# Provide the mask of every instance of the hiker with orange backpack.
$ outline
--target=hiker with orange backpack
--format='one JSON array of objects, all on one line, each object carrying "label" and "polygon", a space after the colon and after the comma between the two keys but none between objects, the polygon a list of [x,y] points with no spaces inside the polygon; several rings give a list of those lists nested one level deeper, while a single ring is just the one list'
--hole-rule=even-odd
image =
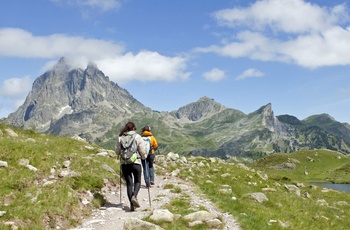
[{"label": "hiker with orange backpack", "polygon": [[[150,142],[150,146],[148,154],[146,159],[145,162],[148,165],[144,168],[148,169],[148,175],[145,174],[145,178],[146,186],[148,187],[155,184],[154,181],[155,181],[154,172],[154,168],[153,164],[155,159],[155,151],[158,147],[158,144],[156,139],[153,135],[151,131],[151,127],[148,125],[144,127],[141,129],[142,133],[141,135],[144,139],[145,141],[145,138],[149,138]],[[151,183],[149,184],[148,185],[148,180]],[[150,176],[149,177],[149,178],[146,177]]]}]

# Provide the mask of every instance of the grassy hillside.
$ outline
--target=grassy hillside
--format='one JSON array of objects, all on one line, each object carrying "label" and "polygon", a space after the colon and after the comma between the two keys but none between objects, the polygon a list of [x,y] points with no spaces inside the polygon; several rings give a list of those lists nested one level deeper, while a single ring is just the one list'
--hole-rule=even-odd
[{"label": "grassy hillside", "polygon": [[[189,165],[178,164],[175,168],[180,168],[180,175],[185,178],[189,178],[200,187],[200,193],[204,194],[217,204],[222,211],[230,213],[237,218],[243,229],[255,230],[274,229],[293,229],[297,230],[304,229],[312,230],[327,229],[348,229],[350,222],[348,215],[350,208],[350,193],[330,190],[309,184],[304,180],[324,180],[328,178],[336,179],[336,174],[344,179],[349,177],[347,172],[349,159],[338,154],[326,151],[302,151],[292,154],[272,155],[249,166],[239,163],[228,163],[214,158],[210,159],[204,158],[192,158]],[[287,162],[289,158],[298,159],[300,162],[295,170],[274,170],[267,167]],[[267,199],[261,202],[254,199],[256,193],[263,193]],[[304,166],[307,166],[309,174],[304,176]],[[296,190],[288,190],[289,185]],[[314,161],[310,162],[308,157],[312,157]]]},{"label": "grassy hillside", "polygon": [[[277,179],[282,178],[288,178],[288,179],[302,182],[305,181],[328,181],[336,183],[350,183],[350,156],[341,154],[337,152],[326,150],[303,150],[288,154],[274,154],[254,162],[251,166],[259,170],[262,170],[267,173],[272,177]],[[295,166],[295,169],[275,169],[277,168],[286,167],[287,164],[291,164]]]},{"label": "grassy hillside", "polygon": [[[207,196],[224,212],[230,213],[237,218],[243,229],[331,229],[347,229],[350,224],[348,216],[350,209],[350,193],[334,191],[311,185],[307,182],[326,180],[345,183],[350,181],[350,158],[335,152],[323,150],[301,151],[289,154],[275,154],[264,158],[247,165],[240,163],[231,163],[215,158],[189,157],[187,163],[177,162],[167,163],[158,158],[157,164],[165,163],[165,168],[171,171],[179,169],[178,175],[199,185],[199,192]],[[92,146],[84,142],[67,137],[55,137],[22,130],[12,129],[18,136],[12,135],[6,130],[10,127],[0,125],[0,161],[7,162],[7,166],[0,167],[0,214],[0,229],[12,229],[4,222],[14,222],[16,226],[25,229],[43,229],[59,227],[65,229],[78,223],[83,215],[88,215],[94,207],[99,207],[105,202],[101,188],[107,184],[113,190],[119,181],[119,166],[115,160],[114,154],[110,152],[105,156],[100,156],[96,153],[106,152],[97,146]],[[252,193],[262,192],[268,200],[258,202],[253,198]],[[183,202],[173,201],[167,208],[174,210],[179,209]],[[301,192],[298,194],[286,188],[292,184]],[[175,229],[170,223],[165,229]],[[36,167],[37,171],[33,171],[30,166]],[[147,124],[148,120],[138,121]],[[175,192],[181,193],[181,188]],[[285,169],[290,167],[295,169]]]},{"label": "grassy hillside", "polygon": [[[100,191],[104,184],[104,179],[113,184],[119,181],[118,176],[118,166],[112,157],[100,157],[95,154],[103,150],[91,146],[86,143],[69,138],[48,136],[27,131],[12,129],[19,136],[12,136],[5,130],[9,128],[0,124],[0,161],[7,162],[8,167],[0,167],[0,211],[6,212],[0,219],[0,229],[7,229],[2,223],[9,222],[14,222],[16,226],[22,226],[26,229],[41,229],[59,226],[63,228],[78,223],[82,215],[88,214],[93,207],[100,206],[103,201]],[[117,173],[106,171],[107,165],[114,169]],[[66,161],[70,162],[68,168],[62,164]],[[85,206],[81,202],[83,198],[88,201]],[[30,170],[28,165],[35,167],[37,171]]]}]

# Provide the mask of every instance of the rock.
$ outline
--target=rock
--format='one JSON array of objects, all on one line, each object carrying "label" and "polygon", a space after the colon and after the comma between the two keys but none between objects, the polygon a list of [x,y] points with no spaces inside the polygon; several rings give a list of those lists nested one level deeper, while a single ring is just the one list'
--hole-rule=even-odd
[{"label": "rock", "polygon": [[219,189],[218,192],[219,194],[226,195],[232,194],[232,189],[230,188],[221,188],[223,189]]},{"label": "rock", "polygon": [[302,188],[307,187],[302,183],[297,183],[296,186],[300,188]]},{"label": "rock", "polygon": [[167,159],[170,160],[175,161],[179,159],[179,155],[172,152],[169,152],[167,155]]},{"label": "rock", "polygon": [[300,196],[301,195],[300,190],[297,186],[293,185],[284,185],[284,186],[289,192],[293,192],[298,196]]},{"label": "rock", "polygon": [[8,167],[8,163],[5,161],[0,161],[0,167]]},{"label": "rock", "polygon": [[108,154],[108,152],[104,151],[106,152],[100,152],[95,155],[97,156],[107,156]]},{"label": "rock", "polygon": [[303,197],[307,198],[311,198],[311,195],[307,192],[306,191],[303,195]]},{"label": "rock", "polygon": [[326,193],[333,191],[332,189],[328,188],[323,188],[321,191],[321,192]]},{"label": "rock", "polygon": [[296,159],[292,158],[289,158],[290,161],[294,163],[300,163],[300,161]]},{"label": "rock", "polygon": [[174,215],[167,209],[161,209],[163,210],[158,209],[156,210],[154,210],[153,213],[150,217],[151,220],[155,222],[173,222],[174,220]]},{"label": "rock", "polygon": [[321,206],[328,206],[328,202],[327,204],[326,200],[322,199],[319,199],[316,201],[316,205],[317,204]]},{"label": "rock", "polygon": [[207,211],[202,210],[200,211],[196,211],[198,212],[191,213],[185,216],[184,217],[185,220],[189,222],[198,221],[207,221],[212,219],[215,217],[212,214]]},{"label": "rock", "polygon": [[67,169],[65,169],[61,170],[58,174],[58,176],[61,178],[70,177],[74,177],[79,176],[79,173],[72,171],[71,171]]},{"label": "rock", "polygon": [[196,226],[199,225],[203,224],[205,222],[201,221],[195,220],[197,221],[193,221],[189,223],[189,227],[191,227],[191,228]]},{"label": "rock", "polygon": [[208,225],[213,228],[217,229],[218,228],[222,225],[222,222],[218,219],[215,218],[215,219],[210,220],[206,221],[207,225]]},{"label": "rock", "polygon": [[18,226],[16,226],[15,222],[11,221],[8,221],[4,222],[5,227],[6,226],[9,226],[11,230],[17,230],[18,228]]},{"label": "rock", "polygon": [[334,205],[343,206],[347,206],[350,204],[348,202],[344,201],[339,201],[334,203],[336,204]]},{"label": "rock", "polygon": [[94,150],[94,147],[92,146],[85,146],[83,147],[89,150]]},{"label": "rock", "polygon": [[28,138],[27,137],[26,142],[30,142],[35,143],[36,141],[36,140],[32,138]]},{"label": "rock", "polygon": [[281,164],[273,166],[269,167],[271,168],[276,169],[290,169],[292,170],[296,168],[296,165],[293,163],[289,163],[290,162]]},{"label": "rock", "polygon": [[33,166],[28,164],[28,165],[25,166],[29,169],[29,170],[34,171],[34,172],[38,170],[37,168]]},{"label": "rock", "polygon": [[79,141],[87,143],[87,141],[79,136],[75,134],[75,136],[74,134],[71,138]]},{"label": "rock", "polygon": [[20,159],[18,164],[22,166],[26,166],[29,165],[29,160],[27,159],[21,158],[23,159]]},{"label": "rock", "polygon": [[252,199],[258,202],[258,203],[262,203],[266,201],[270,201],[269,200],[264,193],[260,192],[255,192],[257,193],[249,193],[248,196]]},{"label": "rock", "polygon": [[47,181],[42,185],[45,187],[55,183],[55,181]]},{"label": "rock", "polygon": [[14,137],[18,137],[18,134],[13,131],[12,129],[8,128],[4,130],[6,131],[6,132],[9,136]]},{"label": "rock", "polygon": [[69,160],[65,160],[67,161],[64,161],[62,165],[64,169],[65,168],[69,168],[69,167],[71,163]]},{"label": "rock", "polygon": [[146,230],[165,230],[159,226],[149,222],[143,221],[137,218],[129,218],[124,222],[123,229],[126,230],[141,230],[139,229]]},{"label": "rock", "polygon": [[102,164],[102,168],[108,171],[109,172],[113,173],[114,175],[116,173],[114,169],[109,166],[105,164]]},{"label": "rock", "polygon": [[266,181],[268,180],[268,175],[265,173],[257,172],[257,175],[262,179]]},{"label": "rock", "polygon": [[186,157],[182,156],[180,160],[181,163],[187,164],[188,162]]},{"label": "rock", "polygon": [[179,172],[180,174],[180,169],[176,168],[178,169],[175,169],[175,170],[171,172],[171,176],[178,176]]},{"label": "rock", "polygon": [[222,178],[229,177],[231,175],[228,173],[223,174],[221,176]]}]

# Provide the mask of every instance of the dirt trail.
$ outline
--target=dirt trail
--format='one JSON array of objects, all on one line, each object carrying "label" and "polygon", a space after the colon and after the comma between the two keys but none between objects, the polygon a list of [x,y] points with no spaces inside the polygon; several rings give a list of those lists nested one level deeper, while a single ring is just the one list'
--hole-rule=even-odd
[{"label": "dirt trail", "polygon": [[164,189],[164,185],[169,184],[173,184],[181,187],[183,193],[187,193],[191,199],[191,203],[193,207],[203,206],[211,213],[221,217],[225,225],[224,229],[229,229],[231,230],[240,229],[239,225],[236,221],[233,216],[226,213],[221,213],[208,199],[201,195],[195,193],[196,186],[177,177],[166,175],[155,175],[155,185],[150,188],[151,206],[150,208],[148,190],[144,185],[144,180],[138,195],[138,200],[141,206],[132,213],[129,209],[129,204],[126,192],[126,188],[122,186],[122,194],[121,203],[120,200],[119,185],[104,194],[107,200],[107,204],[103,207],[97,210],[94,210],[92,214],[89,218],[83,220],[82,225],[71,230],[108,230],[123,229],[123,224],[126,219],[131,218],[143,218],[152,214],[155,209],[162,209],[164,205],[169,203],[172,199],[179,195],[173,193],[168,189]]}]

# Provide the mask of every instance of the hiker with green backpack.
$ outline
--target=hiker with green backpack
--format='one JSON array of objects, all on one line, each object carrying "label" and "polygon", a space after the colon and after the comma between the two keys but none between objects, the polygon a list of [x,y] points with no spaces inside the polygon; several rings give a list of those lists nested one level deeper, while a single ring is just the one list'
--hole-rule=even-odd
[{"label": "hiker with green backpack", "polygon": [[140,205],[137,199],[141,184],[141,176],[142,172],[141,165],[141,159],[146,159],[147,155],[145,151],[145,145],[143,140],[141,136],[136,133],[136,125],[132,122],[128,122],[121,130],[115,146],[115,151],[118,156],[120,156],[121,170],[126,181],[127,193],[130,204],[130,211],[134,211],[136,207],[137,209]]}]

